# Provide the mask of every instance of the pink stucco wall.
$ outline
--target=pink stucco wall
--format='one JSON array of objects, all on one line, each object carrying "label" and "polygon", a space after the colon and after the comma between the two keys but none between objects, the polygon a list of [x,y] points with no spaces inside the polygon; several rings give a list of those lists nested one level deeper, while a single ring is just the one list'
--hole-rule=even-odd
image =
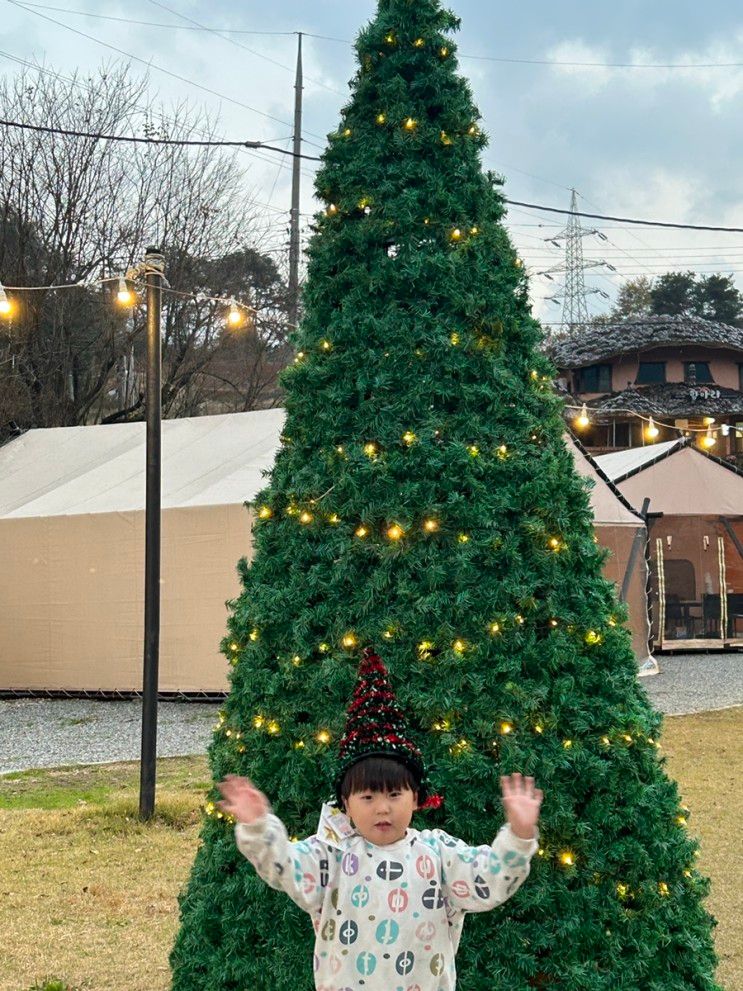
[{"label": "pink stucco wall", "polygon": [[[711,375],[715,385],[736,390],[740,388],[739,364],[743,362],[743,352],[732,350],[714,349],[714,350],[688,346],[686,347],[661,347],[638,353],[610,358],[598,363],[612,365],[612,391],[620,392],[635,382],[640,360],[652,362],[666,361],[666,382],[684,382],[684,363],[691,361],[709,361]],[[592,398],[597,393],[585,393],[585,398]],[[573,376],[573,386],[576,380]]]},{"label": "pink stucco wall", "polygon": [[708,361],[714,384],[733,389],[739,389],[739,374],[738,363],[743,361],[743,354],[735,351],[722,352],[717,350],[713,352],[695,347],[675,347],[673,348],[660,348],[630,357],[624,356],[613,360],[612,379],[613,391],[621,391],[627,387],[627,381],[634,383],[637,373],[640,360],[654,362],[666,361],[666,382],[684,382],[684,363],[692,361]]}]

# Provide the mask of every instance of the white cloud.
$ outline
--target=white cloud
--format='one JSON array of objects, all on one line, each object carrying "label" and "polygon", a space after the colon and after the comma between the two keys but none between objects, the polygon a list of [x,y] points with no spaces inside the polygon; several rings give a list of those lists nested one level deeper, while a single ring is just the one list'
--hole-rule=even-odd
[{"label": "white cloud", "polygon": [[[563,78],[576,80],[593,94],[616,84],[637,90],[655,90],[684,83],[704,92],[713,111],[719,113],[727,110],[727,105],[743,93],[743,65],[728,65],[727,63],[743,63],[743,28],[724,40],[713,40],[701,49],[687,49],[672,57],[654,48],[632,46],[624,56],[609,51],[606,46],[591,45],[580,39],[565,40],[549,49],[545,54],[545,58],[558,64],[551,67],[553,74]],[[634,66],[662,65],[670,68],[632,68],[612,67],[606,63],[624,63]],[[700,68],[685,68],[691,65]]]}]

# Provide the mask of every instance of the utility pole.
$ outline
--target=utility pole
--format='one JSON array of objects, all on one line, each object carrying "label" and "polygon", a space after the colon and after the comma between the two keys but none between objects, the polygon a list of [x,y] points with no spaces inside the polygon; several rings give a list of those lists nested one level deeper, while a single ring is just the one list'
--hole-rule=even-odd
[{"label": "utility pole", "polygon": [[615,267],[603,260],[584,261],[582,239],[594,235],[605,241],[607,237],[598,229],[582,230],[577,210],[577,193],[574,187],[571,191],[571,200],[570,213],[566,228],[553,237],[544,240],[559,248],[561,240],[565,242],[565,259],[564,264],[553,266],[538,273],[553,282],[552,274],[564,272],[565,278],[563,293],[545,297],[554,302],[563,304],[562,319],[563,329],[572,334],[584,329],[589,320],[586,297],[595,293],[609,300],[609,295],[603,290],[596,288],[586,290],[584,275],[585,269],[604,267],[612,271],[617,271]]},{"label": "utility pole", "polygon": [[150,247],[146,251],[143,269],[146,292],[147,335],[146,408],[146,498],[144,654],[139,816],[143,820],[151,819],[154,811],[156,769],[160,607],[161,459],[161,317],[164,258],[159,249]]},{"label": "utility pole", "polygon": [[292,196],[290,222],[289,287],[289,321],[291,331],[298,325],[299,309],[299,269],[300,247],[300,166],[301,160],[303,72],[302,59],[302,32],[298,32],[298,49],[295,88],[295,101],[292,184]]}]

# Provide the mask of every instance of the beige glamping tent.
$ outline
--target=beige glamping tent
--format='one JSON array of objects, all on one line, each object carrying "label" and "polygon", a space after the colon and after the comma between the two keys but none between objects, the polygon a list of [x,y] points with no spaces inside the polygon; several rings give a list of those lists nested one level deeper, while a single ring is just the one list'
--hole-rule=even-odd
[{"label": "beige glamping tent", "polygon": [[673,441],[614,453],[596,458],[598,464],[635,508],[646,498],[650,500],[648,521],[652,564],[653,640],[658,649],[673,650],[737,648],[743,646],[743,473],[730,463],[706,453],[684,438]]},{"label": "beige glamping tent", "polygon": [[[0,449],[0,664],[0,689],[108,692],[128,692],[142,690],[144,561],[145,429],[144,423],[31,430]],[[284,416],[283,409],[165,421],[163,425],[160,690],[164,692],[225,692],[227,663],[218,650],[226,629],[225,602],[240,590],[235,565],[242,555],[250,556],[251,515],[242,504],[262,487],[262,472],[272,465]]]}]

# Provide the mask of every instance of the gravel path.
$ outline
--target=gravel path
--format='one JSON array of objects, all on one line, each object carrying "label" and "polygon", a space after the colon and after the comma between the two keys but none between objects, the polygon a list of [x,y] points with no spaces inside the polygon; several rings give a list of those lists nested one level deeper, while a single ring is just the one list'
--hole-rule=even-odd
[{"label": "gravel path", "polygon": [[[115,701],[19,699],[0,701],[0,773],[43,767],[140,759],[141,701]],[[667,714],[672,715],[719,709],[743,704],[743,653],[658,656],[660,674],[641,679],[653,704]],[[158,708],[158,756],[205,754],[220,706],[211,703],[162,702]]]}]

